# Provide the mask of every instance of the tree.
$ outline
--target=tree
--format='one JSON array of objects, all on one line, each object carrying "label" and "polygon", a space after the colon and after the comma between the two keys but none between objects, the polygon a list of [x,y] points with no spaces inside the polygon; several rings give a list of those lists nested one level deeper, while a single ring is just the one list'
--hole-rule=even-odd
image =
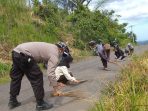
[{"label": "tree", "polygon": [[59,7],[64,9],[68,12],[73,12],[73,11],[78,9],[83,5],[85,5],[87,7],[90,3],[90,2],[94,0],[52,0],[52,2],[53,2],[59,6]]},{"label": "tree", "polygon": [[104,4],[108,1],[110,0],[98,0],[97,3],[95,10],[97,10]]},{"label": "tree", "polygon": [[33,7],[37,7],[39,4],[40,3],[39,0],[31,0],[33,4]]}]

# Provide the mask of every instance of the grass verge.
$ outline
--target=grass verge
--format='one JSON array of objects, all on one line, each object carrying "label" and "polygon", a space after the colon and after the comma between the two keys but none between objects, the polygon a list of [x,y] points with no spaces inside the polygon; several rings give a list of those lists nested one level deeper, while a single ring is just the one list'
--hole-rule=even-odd
[{"label": "grass verge", "polygon": [[1,59],[0,62],[0,84],[2,84],[8,82],[10,80],[9,77],[9,72],[11,67],[11,63],[2,61]]},{"label": "grass verge", "polygon": [[108,85],[110,86],[104,90],[101,98],[96,104],[90,111],[148,111],[148,52],[146,52],[143,56],[137,57],[138,56],[133,57],[132,61],[122,70],[119,79],[112,84]]}]

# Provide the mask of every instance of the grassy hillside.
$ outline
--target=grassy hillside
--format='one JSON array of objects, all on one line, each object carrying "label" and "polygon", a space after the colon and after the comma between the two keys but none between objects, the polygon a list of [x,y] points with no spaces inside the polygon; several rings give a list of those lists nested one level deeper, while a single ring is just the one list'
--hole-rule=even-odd
[{"label": "grassy hillside", "polygon": [[141,57],[134,57],[131,63],[130,63],[122,70],[121,75],[118,80],[113,84],[109,85],[107,89],[102,92],[104,92],[102,97],[91,111],[147,111],[148,109],[148,52],[147,52]]},{"label": "grassy hillside", "polygon": [[[1,18],[0,21],[1,25],[0,26],[0,40],[3,42],[7,41],[8,42],[11,44],[15,45],[21,42],[30,41],[42,41],[53,42],[57,39],[56,38],[54,35],[54,34],[46,32],[46,26],[47,24],[39,18],[35,16],[32,15],[32,10],[31,12],[30,8],[26,7],[25,3],[19,1],[22,1],[20,0],[16,0],[14,1],[10,0],[6,0],[3,4],[2,0],[0,4],[0,14]],[[6,1],[9,1],[8,4]]]},{"label": "grassy hillside", "polygon": [[32,15],[32,10],[29,9],[31,8],[26,7],[26,5],[25,0],[0,0],[0,39],[0,54],[2,58],[4,54],[2,54],[7,52],[7,55],[12,48],[18,44],[23,42],[34,41],[43,41],[55,43],[53,42],[58,41],[58,37],[53,33],[55,32],[49,32],[47,29],[48,24],[41,20],[39,17],[35,16]]},{"label": "grassy hillside", "polygon": [[[48,6],[43,6],[41,11],[40,6],[39,6],[32,8],[31,8],[26,5],[26,0],[0,0],[0,49],[0,57],[4,59],[10,59],[10,54],[11,56],[10,50],[18,44],[25,42],[34,41],[42,41],[51,43],[55,43],[62,40],[64,41],[68,41],[69,42],[69,46],[72,47],[74,41],[73,37],[74,35],[70,33],[72,32],[67,32],[66,28],[69,23],[64,20],[67,19],[63,16],[67,16],[62,11],[58,10],[58,8],[52,4],[46,5]],[[86,50],[80,51],[77,48],[76,50],[73,46],[72,51],[72,52],[74,56],[81,56],[87,54]]]},{"label": "grassy hillside", "polygon": [[[27,4],[26,0],[0,0],[0,39],[1,43],[0,50],[9,50],[11,49],[18,44],[23,42],[34,41],[44,41],[54,43],[60,40],[64,40],[64,41],[68,39],[73,40],[73,42],[71,46],[79,49],[83,50],[87,48],[87,44],[90,40],[94,40],[98,41],[100,39],[105,42],[110,42],[116,38],[119,42],[121,45],[125,45],[127,42],[131,41],[128,37],[128,33],[126,33],[125,28],[127,24],[128,23],[119,24],[118,22],[118,18],[115,16],[114,11],[101,11],[97,10],[93,12],[92,12],[86,7],[82,5],[81,7],[77,9],[72,13],[67,13],[64,9],[60,8],[56,4],[52,3],[53,2],[39,4],[37,0],[35,0],[33,5],[30,8]],[[115,19],[111,18],[115,17]]]}]

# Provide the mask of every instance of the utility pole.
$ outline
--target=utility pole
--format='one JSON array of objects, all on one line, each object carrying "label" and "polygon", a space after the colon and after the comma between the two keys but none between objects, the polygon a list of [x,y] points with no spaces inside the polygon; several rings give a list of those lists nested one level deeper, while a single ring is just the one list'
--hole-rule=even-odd
[{"label": "utility pole", "polygon": [[29,8],[31,8],[31,2],[33,1],[29,0]]},{"label": "utility pole", "polygon": [[133,26],[135,25],[131,25],[129,26],[131,29],[131,36],[134,44],[135,41],[133,33]]}]

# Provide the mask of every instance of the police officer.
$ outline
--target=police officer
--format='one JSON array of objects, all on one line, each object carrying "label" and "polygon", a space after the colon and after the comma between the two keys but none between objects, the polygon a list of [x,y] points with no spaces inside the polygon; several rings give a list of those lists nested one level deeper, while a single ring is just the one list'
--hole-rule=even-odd
[{"label": "police officer", "polygon": [[21,82],[24,75],[24,73],[30,82],[33,89],[34,94],[37,102],[36,107],[37,110],[44,110],[52,108],[53,106],[52,104],[48,104],[48,103],[44,101],[44,97],[43,78],[43,74],[38,65],[36,64],[41,63],[47,63],[47,72],[49,81],[55,91],[56,91],[56,88],[63,84],[58,82],[57,81],[55,77],[55,70],[59,61],[61,56],[63,55],[64,49],[61,44],[53,44],[42,42],[30,42],[26,43],[23,43],[14,48],[12,52],[12,63],[13,61],[12,67],[10,73],[11,80],[10,87],[10,99],[8,105],[10,109],[12,109],[21,105],[21,103],[17,101],[17,97],[19,94],[21,86]]}]

